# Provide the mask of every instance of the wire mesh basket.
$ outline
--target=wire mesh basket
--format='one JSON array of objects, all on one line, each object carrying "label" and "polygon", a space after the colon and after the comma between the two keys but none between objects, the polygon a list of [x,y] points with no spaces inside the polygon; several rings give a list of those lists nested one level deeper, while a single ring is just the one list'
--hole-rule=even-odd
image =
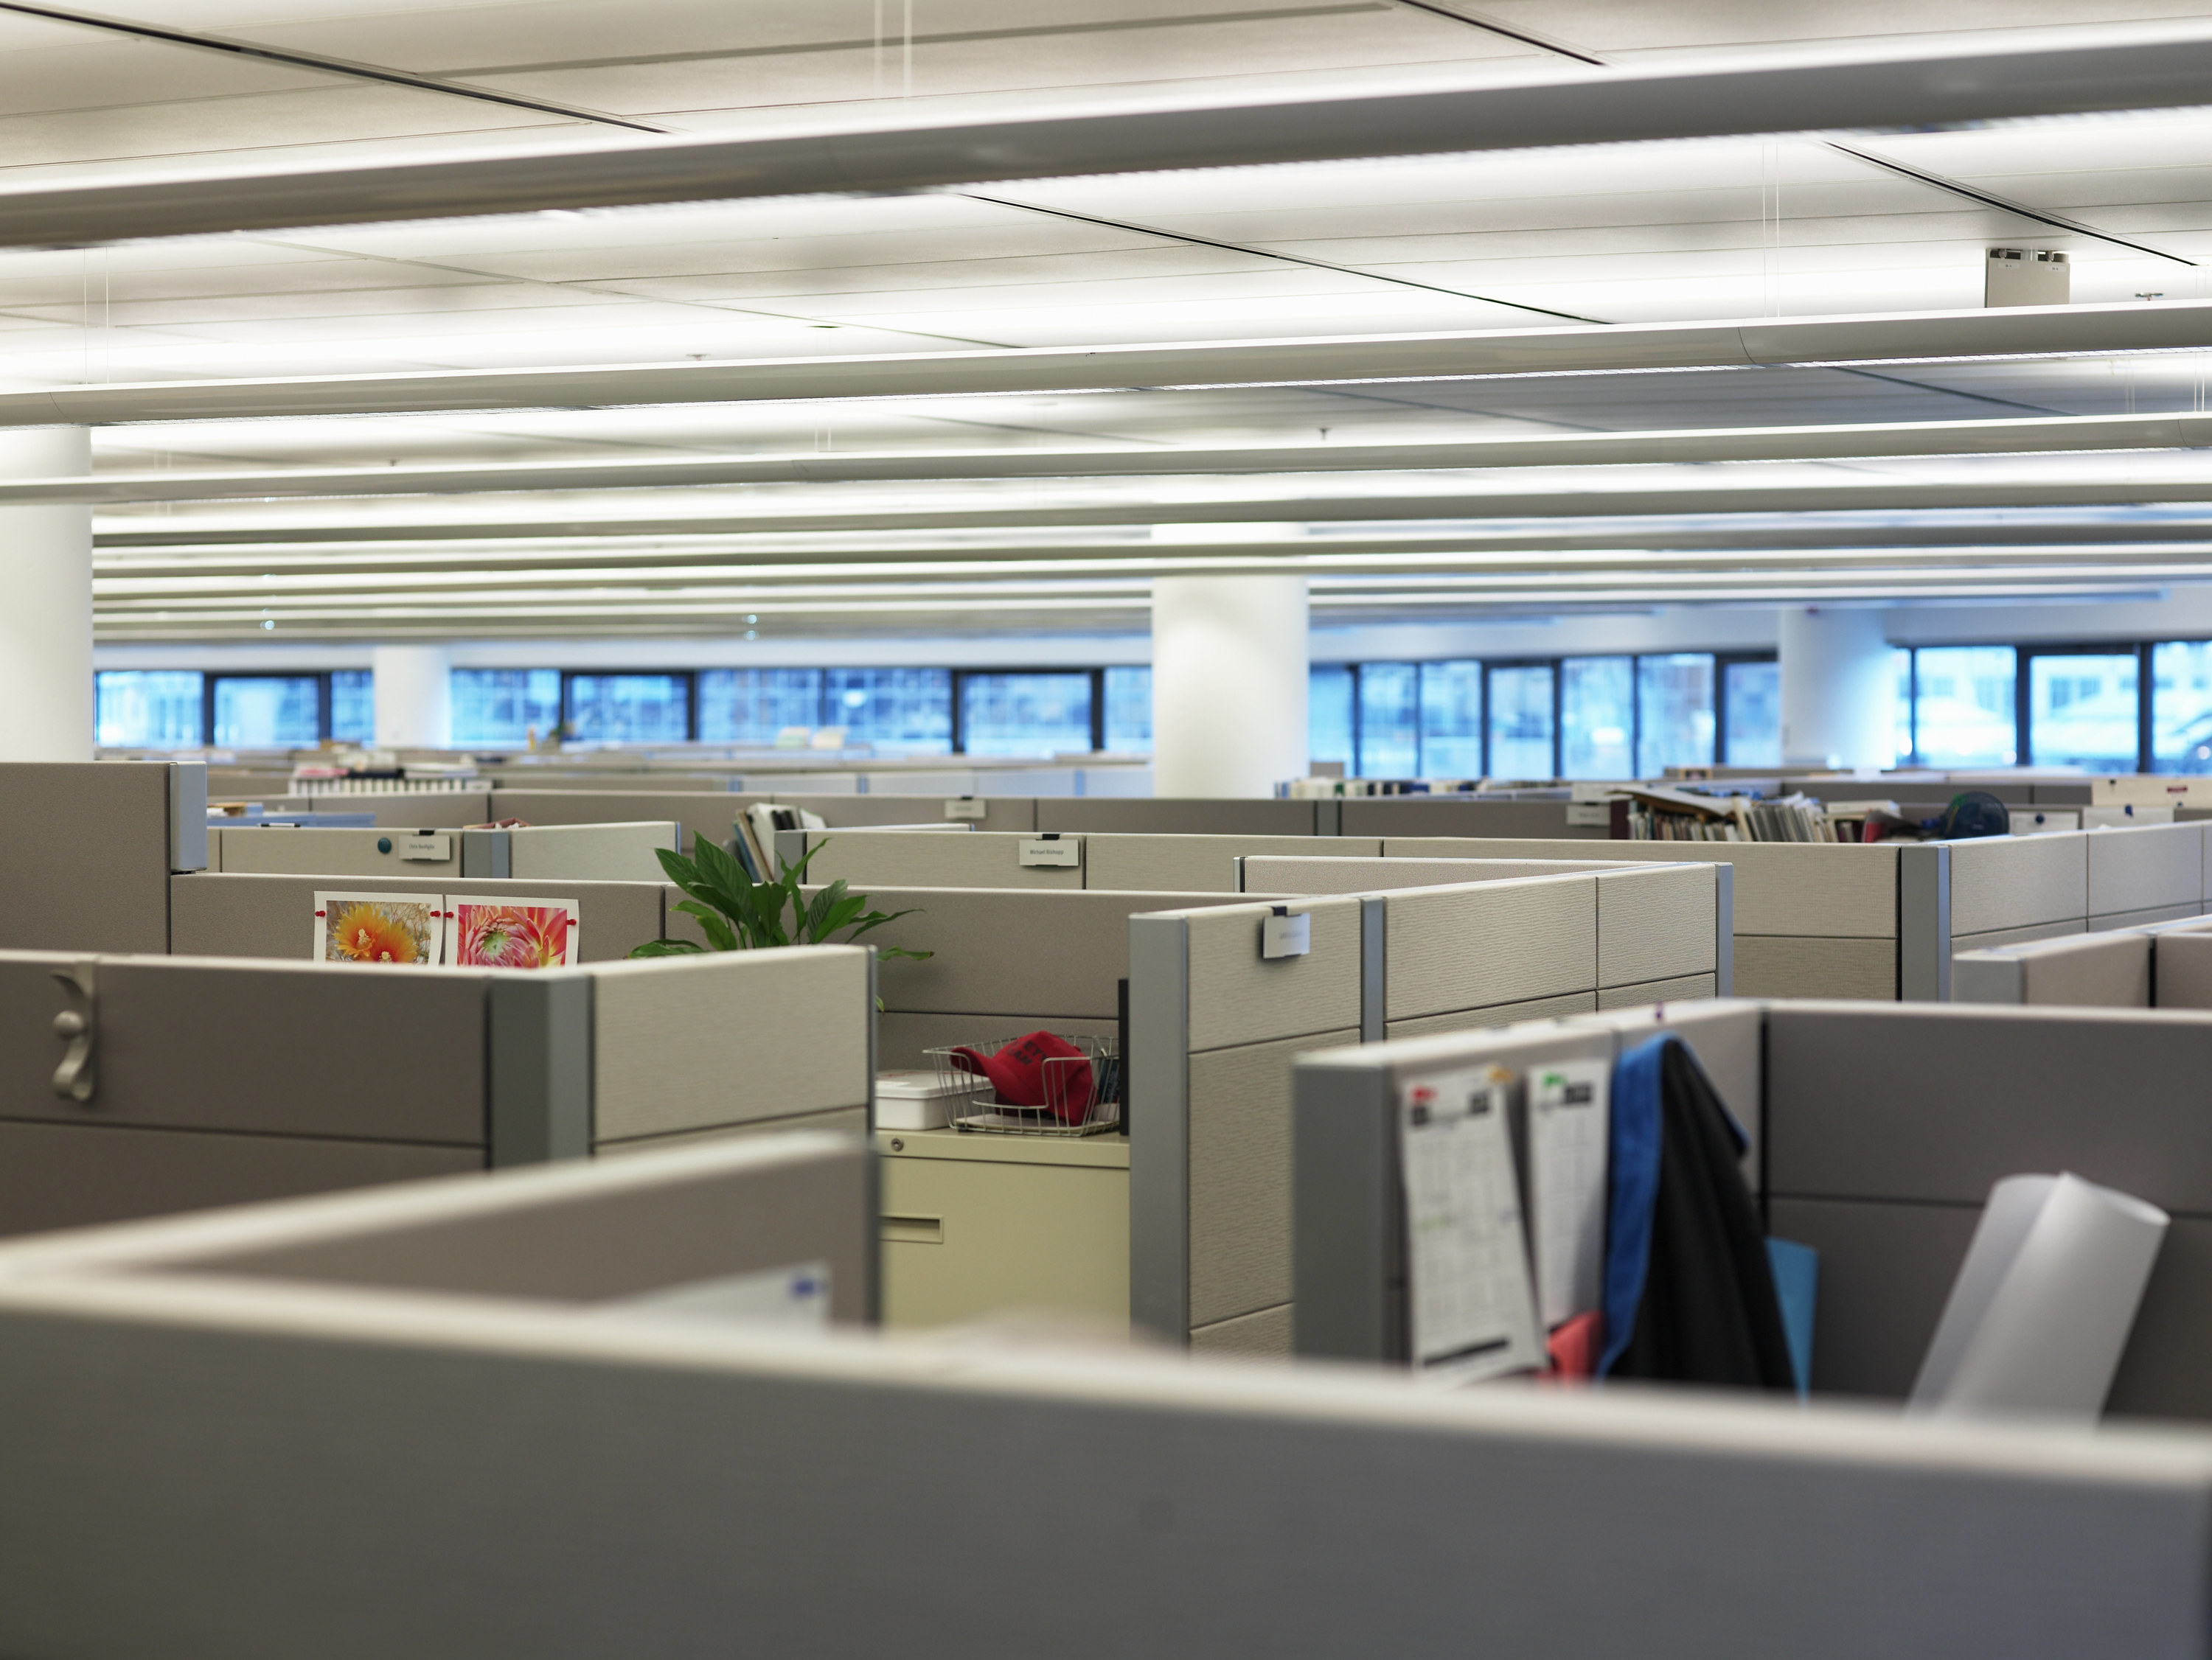
[{"label": "wire mesh basket", "polygon": [[[940,1083],[961,1090],[950,1104],[952,1125],[966,1132],[1036,1136],[1085,1136],[1113,1131],[1120,1127],[1121,1064],[1117,1041],[1109,1036],[1034,1033],[927,1049],[923,1052]],[[1017,1087],[1020,1099],[1008,1099],[971,1057],[1009,1057],[1028,1061],[1022,1075],[1034,1087]],[[1023,1056],[1022,1048],[1041,1036],[1052,1036],[1076,1053]]]}]

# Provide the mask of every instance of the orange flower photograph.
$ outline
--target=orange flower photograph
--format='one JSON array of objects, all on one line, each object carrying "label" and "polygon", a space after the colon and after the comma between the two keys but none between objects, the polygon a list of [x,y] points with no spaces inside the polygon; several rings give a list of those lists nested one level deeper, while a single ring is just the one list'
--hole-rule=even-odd
[{"label": "orange flower photograph", "polygon": [[430,966],[439,962],[443,933],[440,897],[318,893],[315,896],[315,959],[327,962],[399,966]]}]

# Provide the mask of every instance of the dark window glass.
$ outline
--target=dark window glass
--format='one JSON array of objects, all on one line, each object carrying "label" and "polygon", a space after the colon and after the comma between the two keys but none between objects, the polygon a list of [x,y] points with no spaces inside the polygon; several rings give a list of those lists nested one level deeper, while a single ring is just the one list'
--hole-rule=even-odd
[{"label": "dark window glass", "polygon": [[1632,777],[1634,716],[1633,664],[1629,657],[1566,658],[1561,664],[1560,766],[1562,776],[1572,779],[1623,779]]},{"label": "dark window glass", "polygon": [[1488,682],[1488,715],[1490,738],[1490,775],[1501,779],[1548,780],[1553,776],[1553,669],[1547,664],[1503,667],[1492,669]]},{"label": "dark window glass", "polygon": [[371,670],[337,670],[331,674],[331,730],[328,736],[337,742],[365,744],[373,742],[374,735],[374,676]]},{"label": "dark window glass", "polygon": [[1479,779],[1482,773],[1482,677],[1480,663],[1470,661],[1430,662],[1420,665],[1420,773],[1426,778],[1458,779]]},{"label": "dark window glass", "polygon": [[1731,662],[1725,666],[1724,701],[1725,705],[1724,764],[1740,766],[1779,766],[1781,760],[1779,709],[1779,669],[1778,662]]},{"label": "dark window glass", "polygon": [[967,673],[960,680],[962,737],[965,752],[975,755],[1042,756],[1091,751],[1091,676],[1086,673]]},{"label": "dark window glass", "polygon": [[1642,656],[1637,661],[1639,706],[1639,730],[1637,777],[1659,777],[1668,766],[1710,766],[1715,760],[1714,657],[1706,652]]},{"label": "dark window glass", "polygon": [[1114,666],[1105,669],[1105,748],[1113,753],[1148,754],[1152,747],[1152,698],[1150,666]]},{"label": "dark window glass", "polygon": [[319,743],[319,677],[310,675],[295,676],[216,676],[213,690],[213,745],[219,748],[258,749],[311,748]]}]

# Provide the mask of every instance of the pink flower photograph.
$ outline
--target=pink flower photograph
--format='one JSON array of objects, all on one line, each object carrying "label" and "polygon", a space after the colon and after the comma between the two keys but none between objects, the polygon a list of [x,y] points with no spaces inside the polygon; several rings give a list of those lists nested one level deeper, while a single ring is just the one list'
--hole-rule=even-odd
[{"label": "pink flower photograph", "polygon": [[565,966],[573,961],[577,924],[573,907],[561,902],[471,899],[457,896],[452,900],[453,963],[456,966],[532,970]]}]

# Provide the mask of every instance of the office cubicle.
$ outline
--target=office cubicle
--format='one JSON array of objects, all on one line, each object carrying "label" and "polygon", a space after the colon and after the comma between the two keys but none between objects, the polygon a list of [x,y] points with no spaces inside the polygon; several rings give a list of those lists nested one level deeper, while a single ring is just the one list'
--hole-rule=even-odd
[{"label": "office cubicle", "polygon": [[[1714,1397],[1422,1390],[1378,1370],[1239,1366],[1097,1348],[1067,1352],[718,1323],[682,1291],[759,1265],[850,1259],[868,1223],[849,1151],[758,1148],[298,1203],[0,1248],[0,1648],[20,1653],[157,1653],[179,1660],[293,1660],[301,1654],[707,1657],[740,1645],[768,1653],[1266,1653],[1301,1660],[1376,1650],[1500,1651],[1612,1660],[1625,1644],[1665,1657],[1750,1653],[2198,1657],[2212,1639],[2202,1547],[2212,1524],[2212,1442],[2196,1433],[1972,1427]],[[794,1205],[782,1193],[811,1175],[824,1197]]]},{"label": "office cubicle", "polygon": [[440,831],[430,826],[405,830],[211,825],[208,870],[226,873],[563,879],[659,882],[665,876],[655,851],[679,849],[680,827],[672,821]]},{"label": "office cubicle", "polygon": [[1960,954],[1954,960],[1954,998],[1960,1002],[2122,1008],[2212,1009],[2212,920],[2185,919],[2093,934],[2069,936]]},{"label": "office cubicle", "polygon": [[1753,1168],[1770,1232],[1820,1252],[1811,1384],[1814,1394],[1899,1399],[1910,1390],[1992,1184],[2012,1174],[2070,1172],[2148,1201],[2173,1218],[2107,1403],[2118,1416],[2212,1420],[2212,1115],[2202,1111],[2204,1077],[2212,1072],[2212,1015],[2172,1012],[1726,1002],[1584,1017],[1300,1056],[1295,1075],[1296,1346],[1301,1354],[1402,1363],[1406,1354],[1402,1220],[1395,1128],[1402,1092],[1416,1080],[1484,1063],[1518,1071],[1564,1060],[1609,1058],[1665,1023],[1696,1051],[1731,1111],[1757,1137]]},{"label": "office cubicle", "polygon": [[[872,1094],[871,954],[854,947],[823,947],[621,962],[536,972],[357,967],[320,963],[15,952],[0,956],[0,1233],[18,1233],[448,1172],[593,1154],[797,1124],[861,1130]],[[81,1039],[56,1026],[64,1015],[83,1023]]]},{"label": "office cubicle", "polygon": [[171,872],[204,869],[207,858],[204,765],[173,762],[35,763],[0,763],[0,808],[12,830],[8,856],[0,861],[0,949],[71,949],[161,953],[168,949],[167,889]]},{"label": "office cubicle", "polygon": [[1271,957],[1264,942],[1273,902],[1135,915],[1129,923],[1131,1318],[1169,1340],[1203,1350],[1288,1353],[1291,1330],[1291,1063],[1301,1052],[1360,1040],[1492,1027],[1528,1018],[1710,998],[1731,989],[1727,868],[1699,863],[1505,878],[1455,886],[1289,900],[1279,907],[1307,919],[1304,952]]}]

